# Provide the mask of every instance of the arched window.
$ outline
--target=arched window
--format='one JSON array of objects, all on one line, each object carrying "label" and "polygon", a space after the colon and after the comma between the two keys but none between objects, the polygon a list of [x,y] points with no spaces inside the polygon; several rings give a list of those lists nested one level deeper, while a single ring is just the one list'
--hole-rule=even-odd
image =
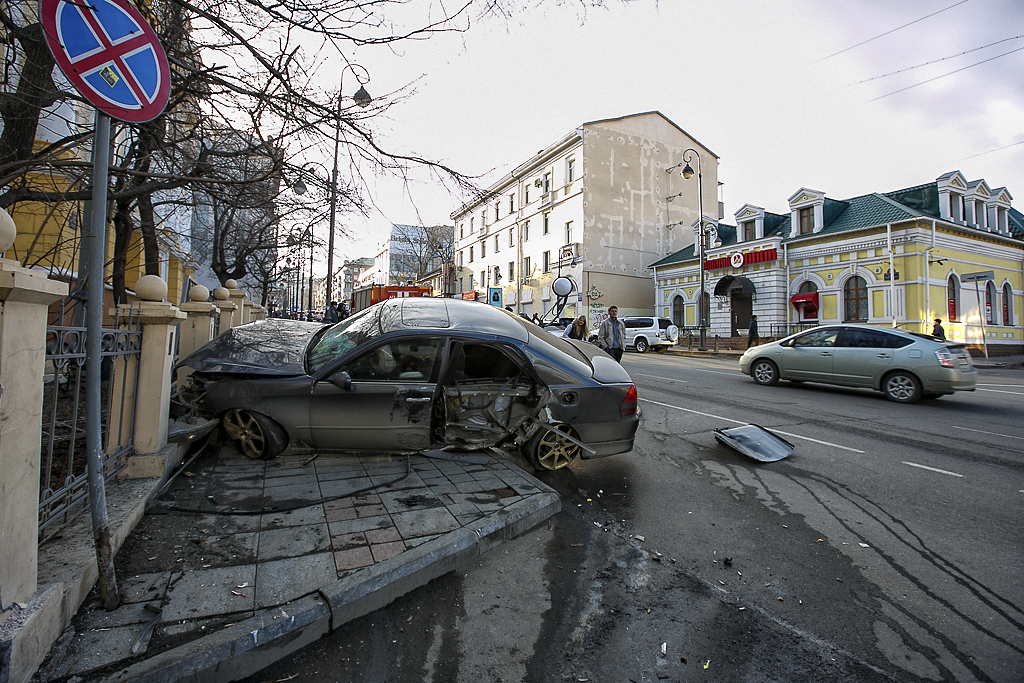
[{"label": "arched window", "polygon": [[985,320],[987,324],[995,324],[994,315],[995,317],[995,308],[996,292],[994,282],[988,281],[985,288]]},{"label": "arched window", "polygon": [[[816,320],[819,316],[818,309],[814,301],[807,301],[798,306],[800,310],[800,317],[804,320]],[[798,294],[810,294],[815,293],[819,290],[813,281],[808,280],[802,283],[798,290]]]},{"label": "arched window", "polygon": [[960,304],[960,284],[956,277],[951,275],[948,280],[947,285],[947,317],[950,322],[955,322],[959,320]]},{"label": "arched window", "polygon": [[844,321],[849,322],[866,322],[868,319],[868,297],[865,279],[858,276],[854,276],[847,281],[844,286],[844,293],[845,315]]},{"label": "arched window", "polygon": [[812,281],[805,281],[799,288],[798,293],[814,293],[818,291],[816,284]]},{"label": "arched window", "polygon": [[682,328],[685,326],[684,311],[684,301],[682,297],[676,294],[672,301],[672,318],[673,322],[677,327]]},{"label": "arched window", "polygon": [[1013,311],[1012,302],[1012,289],[1009,283],[1003,285],[1002,304],[1002,324],[1005,326],[1010,326],[1014,325],[1012,311]]}]

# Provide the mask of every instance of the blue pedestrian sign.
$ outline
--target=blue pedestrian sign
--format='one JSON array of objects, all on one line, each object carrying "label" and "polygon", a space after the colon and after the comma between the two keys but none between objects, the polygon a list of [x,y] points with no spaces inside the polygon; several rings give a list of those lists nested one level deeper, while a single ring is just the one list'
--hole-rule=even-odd
[{"label": "blue pedestrian sign", "polygon": [[47,41],[58,65],[75,88],[94,106],[114,118],[131,123],[141,123],[157,118],[167,104],[170,86],[170,73],[166,55],[154,31],[135,7],[126,0],[91,0],[87,3],[64,0],[40,0],[40,14]]}]

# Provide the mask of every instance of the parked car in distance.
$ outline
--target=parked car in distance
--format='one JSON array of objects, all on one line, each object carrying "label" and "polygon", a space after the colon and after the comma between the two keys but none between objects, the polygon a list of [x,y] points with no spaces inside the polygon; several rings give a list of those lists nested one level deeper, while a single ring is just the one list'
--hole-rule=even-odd
[{"label": "parked car in distance", "polygon": [[678,327],[666,318],[632,316],[623,318],[626,332],[626,347],[632,347],[639,353],[645,353],[648,349],[653,347],[657,351],[663,351],[677,343],[679,332]]},{"label": "parked car in distance", "polygon": [[246,456],[270,460],[291,444],[315,449],[396,453],[413,453],[436,448],[474,449],[495,446],[518,448],[536,468],[560,469],[579,456],[586,459],[631,451],[639,420],[637,391],[626,370],[593,345],[560,338],[511,313],[486,304],[453,299],[424,297],[390,299],[364,309],[336,324],[324,326],[301,321],[265,320],[233,328],[178,363],[194,370],[177,393],[182,403],[199,414],[220,418],[225,432]]},{"label": "parked car in distance", "polygon": [[880,390],[890,400],[902,403],[913,403],[921,399],[932,399],[958,391],[975,391],[977,373],[965,345],[941,340],[927,335],[896,329],[854,324],[818,326],[774,342],[750,348],[740,358],[740,370],[762,385],[775,385],[781,378],[795,383],[815,382]]}]

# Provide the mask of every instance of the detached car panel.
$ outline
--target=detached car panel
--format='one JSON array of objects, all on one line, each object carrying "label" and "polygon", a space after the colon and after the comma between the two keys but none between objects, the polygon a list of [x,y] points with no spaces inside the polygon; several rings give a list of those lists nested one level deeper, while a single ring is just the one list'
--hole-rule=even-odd
[{"label": "detached car panel", "polygon": [[249,457],[272,458],[290,443],[321,449],[352,451],[415,452],[439,447],[472,448],[515,445],[535,466],[554,469],[566,466],[573,458],[606,456],[631,450],[638,423],[635,388],[627,372],[605,354],[590,345],[553,336],[529,322],[487,304],[440,298],[409,298],[384,301],[328,327],[290,321],[263,321],[232,329],[178,364],[194,371],[179,390],[179,399],[195,412],[220,417],[226,432]]}]

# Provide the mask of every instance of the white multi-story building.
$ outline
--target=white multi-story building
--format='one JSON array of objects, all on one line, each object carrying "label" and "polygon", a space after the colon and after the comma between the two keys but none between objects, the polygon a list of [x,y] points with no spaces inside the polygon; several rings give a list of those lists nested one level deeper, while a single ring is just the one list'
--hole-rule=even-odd
[{"label": "white multi-story building", "polygon": [[604,319],[608,306],[617,305],[621,315],[653,313],[656,289],[650,264],[691,244],[698,213],[698,177],[685,181],[679,172],[686,150],[692,167],[702,172],[704,214],[717,216],[717,156],[657,111],[585,123],[519,165],[481,195],[450,214],[455,222],[456,288],[468,297],[476,295],[528,316],[548,314],[555,302],[550,283],[560,274],[571,277],[578,286],[562,316],[587,312],[592,326]]}]

